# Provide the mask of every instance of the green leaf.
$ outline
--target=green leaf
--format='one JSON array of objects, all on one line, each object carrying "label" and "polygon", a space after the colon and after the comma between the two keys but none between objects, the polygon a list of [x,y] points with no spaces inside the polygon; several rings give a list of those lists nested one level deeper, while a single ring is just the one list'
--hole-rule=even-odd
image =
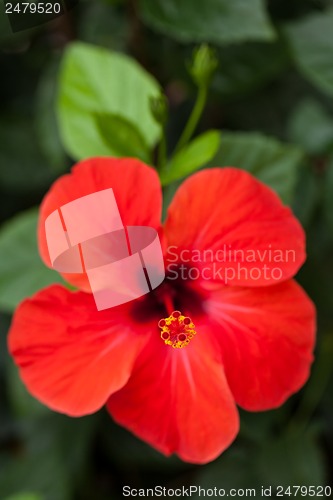
[{"label": "green leaf", "polygon": [[37,250],[36,233],[38,214],[36,208],[35,209],[22,213],[6,223],[1,229],[0,234],[0,309],[8,312],[12,312],[21,300],[33,294],[42,288],[53,283],[62,282],[61,278],[56,272],[49,269],[43,264]]},{"label": "green leaf", "polygon": [[318,485],[325,484],[325,467],[323,458],[315,435],[310,431],[305,434],[301,433],[296,436],[290,436],[286,434],[276,439],[270,440],[263,443],[260,453],[257,455],[256,464],[257,473],[263,484],[275,488],[280,485],[284,487],[291,485]]},{"label": "green leaf", "polygon": [[161,173],[161,181],[163,186],[188,175],[194,172],[208,163],[217,153],[220,143],[220,132],[212,130],[204,133],[197,137],[176,154],[171,160],[167,166],[165,171]]},{"label": "green leaf", "polygon": [[125,118],[121,116],[109,113],[100,113],[95,115],[96,122],[101,136],[105,142],[114,152],[118,156],[125,156],[136,157],[148,163],[152,162],[151,161],[148,147],[138,128],[135,125]]},{"label": "green leaf", "polygon": [[0,184],[9,190],[19,192],[37,190],[43,188],[49,184],[54,180],[55,176],[41,152],[35,131],[31,124],[31,118],[26,116],[18,115],[3,115],[0,120],[0,135],[1,139],[0,158]]},{"label": "green leaf", "polygon": [[80,21],[76,24],[77,33],[76,31],[77,39],[82,40],[88,43],[92,43],[119,51],[126,51],[131,33],[131,25],[128,21],[127,10],[119,8],[119,4],[124,0],[104,0],[95,2],[85,2],[84,8],[80,10]]},{"label": "green leaf", "polygon": [[[272,487],[272,498],[276,498],[276,487],[282,485],[285,489],[290,485],[316,485],[325,484],[325,464],[315,436],[311,433],[294,436],[281,435],[277,438],[264,439],[254,446],[248,447],[242,446],[236,443],[219,458],[214,462],[200,469],[194,482],[202,488],[207,489],[214,487],[225,490],[225,497],[230,496],[230,489],[256,489],[256,494],[248,492],[246,496],[261,497],[261,486],[267,488]],[[191,497],[197,500],[202,497],[197,493]],[[236,497],[245,496],[245,494]]]},{"label": "green leaf", "polygon": [[232,166],[244,169],[248,171],[275,190],[285,203],[291,203],[293,196],[297,180],[298,169],[302,161],[304,155],[302,151],[296,147],[282,143],[273,138],[265,136],[259,133],[237,133],[223,132],[221,138],[221,144],[218,152],[214,159],[210,162],[209,166]]},{"label": "green leaf", "polygon": [[329,228],[331,236],[333,241],[333,154],[328,161],[327,168],[325,173],[324,192],[324,216]]},{"label": "green leaf", "polygon": [[0,469],[0,489],[2,497],[22,494],[27,491],[35,492],[45,500],[70,500],[72,491],[71,477],[66,460],[66,455],[61,452],[61,436],[58,431],[56,424],[57,419],[50,416],[49,420],[44,418],[25,420],[21,425],[22,429],[19,437],[20,453],[18,454],[9,449],[7,453],[2,455],[2,461]]},{"label": "green leaf", "polygon": [[295,194],[292,206],[293,211],[304,227],[308,226],[312,221],[318,207],[321,203],[321,179],[315,171],[312,164],[306,162],[302,169],[295,190]]},{"label": "green leaf", "polygon": [[19,494],[12,496],[8,497],[4,500],[42,500],[42,497],[36,494],[30,493],[21,493],[23,494]]},{"label": "green leaf", "polygon": [[56,99],[56,79],[59,69],[59,63],[58,59],[52,60],[43,73],[40,79],[37,92],[36,115],[36,130],[40,147],[51,166],[57,172],[63,172],[68,165],[68,159],[66,155],[60,139],[59,132],[57,124],[55,107]]},{"label": "green leaf", "polygon": [[256,413],[240,410],[241,423],[240,430],[239,439],[244,439],[253,444],[260,444],[264,443],[272,437],[278,428],[285,425],[286,420],[290,415],[290,409],[287,403],[278,409]]},{"label": "green leaf", "polygon": [[181,0],[140,0],[140,6],[144,21],[159,31],[182,41],[201,41],[222,44],[252,40],[262,40],[269,41],[275,38],[274,31],[266,12],[263,0]]},{"label": "green leaf", "polygon": [[69,154],[78,159],[99,155],[116,156],[117,153],[110,144],[105,142],[96,123],[96,113],[108,113],[122,117],[138,128],[149,147],[154,146],[160,135],[160,128],[156,123],[150,113],[149,104],[149,98],[160,94],[159,84],[134,60],[123,54],[112,52],[103,48],[78,42],[71,44],[65,53],[60,77],[58,119],[62,141]]},{"label": "green leaf", "polygon": [[28,392],[19,375],[18,369],[14,364],[11,358],[8,358],[7,363],[6,377],[8,393],[8,396],[12,412],[15,416],[23,418],[36,417],[51,412],[47,407],[43,405]]},{"label": "green leaf", "polygon": [[138,466],[143,470],[147,470],[154,474],[160,471],[169,471],[174,470],[178,473],[189,468],[189,464],[184,463],[176,456],[166,457],[150,446],[146,443],[124,429],[110,422],[101,422],[100,429],[100,437],[105,452],[112,463],[117,463],[125,475],[129,471]]},{"label": "green leaf", "polygon": [[333,117],[329,116],[325,109],[318,101],[311,99],[302,100],[293,112],[288,125],[289,136],[291,141],[300,145],[307,152],[314,155],[319,155],[326,152],[333,144]]},{"label": "green leaf", "polygon": [[224,47],[218,52],[219,58],[219,66],[212,82],[212,86],[215,91],[221,94],[235,96],[239,99],[239,94],[246,94],[261,87],[266,83],[277,77],[285,68],[288,63],[288,57],[285,45],[279,41],[276,43],[267,43],[249,42],[245,44],[237,44]]},{"label": "green leaf", "polygon": [[[229,491],[234,488],[239,489],[253,488],[257,484],[255,476],[255,467],[253,459],[249,460],[249,456],[255,456],[252,449],[251,455],[244,449],[238,446],[233,446],[214,462],[200,469],[195,480],[196,484],[205,489],[210,489],[214,487],[225,490],[225,497],[229,496]],[[203,497],[197,493],[191,498],[198,500]]]},{"label": "green leaf", "polygon": [[93,441],[97,427],[100,423],[99,415],[95,415],[73,419],[50,411],[47,415],[19,420],[12,420],[10,439],[16,446],[3,446],[0,456],[0,493],[1,500],[11,495],[19,495],[28,492],[34,492],[38,495],[40,500],[68,500],[81,497],[77,490],[82,489],[84,493],[81,498],[101,498],[95,490],[90,496],[84,489],[88,483],[86,479],[91,476],[90,468],[92,451],[94,446]]},{"label": "green leaf", "polygon": [[322,13],[316,14],[286,25],[285,31],[296,62],[301,72],[315,85],[328,94],[333,95],[333,67],[332,63],[333,57],[333,39],[332,35],[333,17],[333,8]]},{"label": "green leaf", "polygon": [[182,179],[177,181],[173,182],[170,184],[164,186],[163,189],[163,197],[162,216],[162,221],[165,221],[167,214],[169,206],[177,190],[182,183]]}]

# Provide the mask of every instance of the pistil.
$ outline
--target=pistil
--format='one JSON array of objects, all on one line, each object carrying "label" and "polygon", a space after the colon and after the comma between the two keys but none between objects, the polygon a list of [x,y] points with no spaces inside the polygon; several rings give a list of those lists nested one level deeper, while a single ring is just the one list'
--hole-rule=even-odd
[{"label": "pistil", "polygon": [[173,311],[169,317],[161,319],[158,324],[158,325],[161,330],[161,339],[168,345],[174,348],[182,348],[188,345],[196,333],[195,326],[192,321],[190,317],[184,315],[179,311]]}]

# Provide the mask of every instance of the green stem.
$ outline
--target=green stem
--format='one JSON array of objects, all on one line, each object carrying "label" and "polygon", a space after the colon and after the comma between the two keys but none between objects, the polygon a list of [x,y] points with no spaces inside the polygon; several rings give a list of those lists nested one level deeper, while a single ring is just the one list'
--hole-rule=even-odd
[{"label": "green stem", "polygon": [[195,104],[191,114],[184,130],[175,149],[175,153],[176,152],[183,148],[187,144],[191,138],[195,130],[203,112],[206,103],[207,97],[207,85],[201,85],[198,90],[198,92]]},{"label": "green stem", "polygon": [[161,173],[164,170],[167,162],[167,149],[166,132],[165,127],[163,127],[162,132],[162,136],[159,144],[158,151],[158,157],[157,161],[158,169]]}]

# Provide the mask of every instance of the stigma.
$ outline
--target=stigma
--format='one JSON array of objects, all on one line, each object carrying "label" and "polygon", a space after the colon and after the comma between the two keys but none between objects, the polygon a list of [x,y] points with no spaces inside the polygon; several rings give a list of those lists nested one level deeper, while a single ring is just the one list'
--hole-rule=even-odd
[{"label": "stigma", "polygon": [[185,316],[179,311],[175,311],[167,318],[161,319],[158,324],[158,325],[161,330],[161,339],[168,345],[174,348],[182,348],[188,345],[196,333],[195,326],[192,321],[189,317]]}]

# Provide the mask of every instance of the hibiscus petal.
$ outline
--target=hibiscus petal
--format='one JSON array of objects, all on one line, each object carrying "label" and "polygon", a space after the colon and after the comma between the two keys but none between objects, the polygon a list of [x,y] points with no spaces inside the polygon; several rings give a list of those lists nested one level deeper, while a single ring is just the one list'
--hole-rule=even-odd
[{"label": "hibiscus petal", "polygon": [[206,338],[204,326],[188,346],[182,349],[175,349],[165,345],[159,337],[159,332],[151,340],[150,345],[142,351],[127,385],[109,398],[108,409],[116,421],[166,455],[177,453],[183,460],[194,463],[206,463],[216,458],[234,440],[239,428],[238,412],[226,381],[221,361],[210,339]]},{"label": "hibiscus petal", "polygon": [[129,317],[124,306],[104,311],[97,311],[92,294],[80,292],[71,292],[57,284],[41,291],[32,298],[24,301],[16,311],[9,334],[9,349],[20,370],[21,377],[30,392],[38,399],[52,409],[74,416],[79,416],[95,412],[104,405],[110,395],[121,388],[127,381],[130,376],[134,361],[147,338],[145,331],[131,325]]},{"label": "hibiscus petal", "polygon": [[[104,158],[87,159],[74,166],[71,173],[61,177],[54,183],[42,202],[39,219],[38,230],[39,251],[44,262],[51,267],[45,232],[45,221],[50,214],[63,205],[81,197],[109,188],[113,189],[122,221],[125,226],[136,225],[149,226],[158,229],[160,222],[162,200],[161,189],[158,176],[155,170],[136,159],[128,158]],[[63,274],[64,278],[72,284],[84,290],[90,290],[86,274]]]},{"label": "hibiscus petal", "polygon": [[315,308],[303,289],[293,280],[275,286],[261,289],[232,287],[224,287],[214,292],[204,305],[205,310],[212,320],[212,329],[221,346],[227,380],[236,401],[243,409],[254,411],[265,410],[280,406],[290,395],[298,391],[308,378],[312,361],[315,338]]},{"label": "hibiscus petal", "polygon": [[245,171],[230,167],[200,171],[185,181],[177,191],[169,209],[165,225],[165,231],[169,246],[166,258],[167,267],[182,262],[188,267],[193,267],[199,270],[199,274],[193,272],[189,277],[196,280],[200,276],[202,286],[209,281],[224,282],[230,285],[245,286],[267,286],[293,277],[305,260],[305,237],[303,229],[288,207],[284,206],[278,197],[272,190]]}]

